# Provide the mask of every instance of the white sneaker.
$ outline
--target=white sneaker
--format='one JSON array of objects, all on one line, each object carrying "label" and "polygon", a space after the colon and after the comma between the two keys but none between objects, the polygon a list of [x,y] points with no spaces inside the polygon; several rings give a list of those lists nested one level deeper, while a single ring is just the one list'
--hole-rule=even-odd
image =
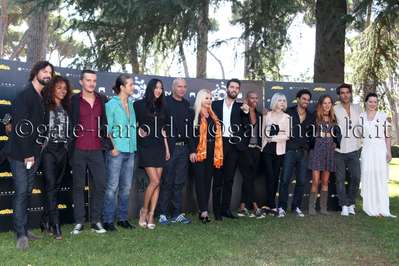
[{"label": "white sneaker", "polygon": [[349,211],[348,206],[342,206],[342,210],[341,215],[344,216],[349,216]]},{"label": "white sneaker", "polygon": [[280,218],[284,218],[286,214],[286,213],[281,207],[279,208],[278,209],[279,212],[278,217]]},{"label": "white sneaker", "polygon": [[348,208],[348,210],[349,214],[356,215],[355,210],[354,212],[355,207],[354,203],[352,206],[351,204]]},{"label": "white sneaker", "polygon": [[72,231],[71,230],[71,234],[78,234],[82,232],[84,228],[85,227],[81,224],[76,224],[76,225]]},{"label": "white sneaker", "polygon": [[299,217],[304,217],[305,216],[297,206],[296,210],[295,210],[291,212]]},{"label": "white sneaker", "polygon": [[91,226],[91,230],[97,233],[106,233],[106,230],[102,227],[100,222],[99,222],[95,224],[92,224]]}]

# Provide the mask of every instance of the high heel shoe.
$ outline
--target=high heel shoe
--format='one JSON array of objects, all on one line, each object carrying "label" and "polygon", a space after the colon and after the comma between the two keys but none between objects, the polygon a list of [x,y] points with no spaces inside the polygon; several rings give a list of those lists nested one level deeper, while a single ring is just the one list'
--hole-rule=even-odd
[{"label": "high heel shoe", "polygon": [[141,214],[142,210],[144,212],[148,212],[148,210],[143,210],[145,209],[141,208],[139,214],[139,222],[138,222],[140,227],[145,228],[146,228],[147,224],[146,220],[145,222],[140,222]]},{"label": "high heel shoe", "polygon": [[60,240],[63,239],[61,231],[60,226],[59,224],[55,224],[53,227],[53,235],[54,239]]},{"label": "high heel shoe", "polygon": [[44,230],[45,235],[52,235],[52,233],[50,227],[49,222],[44,222],[42,219],[40,223],[41,232],[43,233]]},{"label": "high heel shoe", "polygon": [[[148,223],[147,225],[148,229],[154,229],[155,228],[155,224],[152,224]],[[147,223],[149,219],[148,217],[150,214],[153,215],[155,214],[151,212],[148,212],[147,217]]]}]

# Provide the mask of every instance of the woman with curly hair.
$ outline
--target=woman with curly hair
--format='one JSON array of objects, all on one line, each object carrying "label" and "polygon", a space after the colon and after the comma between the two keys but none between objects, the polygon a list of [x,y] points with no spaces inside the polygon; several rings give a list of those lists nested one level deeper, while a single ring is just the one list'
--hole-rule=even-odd
[{"label": "woman with curly hair", "polygon": [[[49,85],[45,87],[43,91],[49,111],[49,120],[48,135],[42,151],[42,156],[41,167],[43,174],[45,198],[44,203],[44,212],[40,227],[45,234],[52,235],[56,239],[62,239],[59,217],[58,202],[58,196],[66,167],[68,146],[67,145],[68,117],[71,113],[70,108],[71,99],[73,92],[73,86],[67,78],[60,76],[56,76]],[[50,225],[53,226],[53,231],[51,231]]]}]

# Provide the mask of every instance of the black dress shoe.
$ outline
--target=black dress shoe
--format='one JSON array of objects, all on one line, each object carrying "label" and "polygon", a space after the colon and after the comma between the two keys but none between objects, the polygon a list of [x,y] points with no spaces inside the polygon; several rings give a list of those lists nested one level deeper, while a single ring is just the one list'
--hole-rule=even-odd
[{"label": "black dress shoe", "polygon": [[220,213],[218,212],[216,212],[214,213],[215,217],[215,221],[222,221],[223,220]]},{"label": "black dress shoe", "polygon": [[117,222],[117,226],[120,226],[126,229],[134,229],[136,228],[132,225],[126,220],[124,221],[119,221]]},{"label": "black dress shoe", "polygon": [[103,227],[106,231],[113,232],[117,232],[117,229],[115,227],[113,222],[109,223],[105,223],[104,222]]},{"label": "black dress shoe", "polygon": [[240,218],[235,216],[229,211],[224,211],[226,212],[221,212],[221,215],[225,217],[232,218],[230,219],[236,220]]}]

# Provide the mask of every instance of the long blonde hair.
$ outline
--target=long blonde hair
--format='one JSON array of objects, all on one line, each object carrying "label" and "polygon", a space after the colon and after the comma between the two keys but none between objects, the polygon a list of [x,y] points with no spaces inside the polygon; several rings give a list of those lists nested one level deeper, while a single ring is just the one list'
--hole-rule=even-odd
[{"label": "long blonde hair", "polygon": [[[209,90],[205,89],[201,89],[198,93],[193,107],[195,113],[194,120],[194,126],[198,126],[199,124],[198,117],[201,111],[201,106],[205,100],[207,94],[213,95],[212,94]],[[211,106],[210,105],[210,109],[212,112],[213,113]]]}]

